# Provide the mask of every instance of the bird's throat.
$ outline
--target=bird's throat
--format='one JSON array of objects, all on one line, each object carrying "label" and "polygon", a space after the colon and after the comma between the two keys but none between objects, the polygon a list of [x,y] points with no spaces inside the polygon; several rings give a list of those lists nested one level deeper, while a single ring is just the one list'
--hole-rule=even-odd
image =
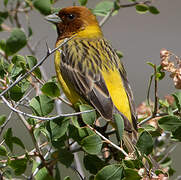
[{"label": "bird's throat", "polygon": [[90,25],[92,26],[88,26],[86,27],[82,30],[75,34],[78,35],[75,37],[82,38],[99,38],[103,36],[102,32],[99,26],[95,25]]}]

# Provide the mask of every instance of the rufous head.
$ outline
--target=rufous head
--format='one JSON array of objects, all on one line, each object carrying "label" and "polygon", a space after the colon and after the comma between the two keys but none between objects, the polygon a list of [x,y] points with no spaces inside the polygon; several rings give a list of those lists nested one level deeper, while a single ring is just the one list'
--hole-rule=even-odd
[{"label": "rufous head", "polygon": [[[72,6],[70,7],[64,8],[59,11],[59,13],[57,13],[47,16],[46,19],[51,22],[52,22],[56,25],[59,38],[60,39],[70,37],[75,34],[78,34],[78,36],[86,36],[86,33],[88,37],[91,34],[98,33],[102,34],[96,18],[88,8],[81,6]],[[87,32],[84,33],[85,29]]]}]

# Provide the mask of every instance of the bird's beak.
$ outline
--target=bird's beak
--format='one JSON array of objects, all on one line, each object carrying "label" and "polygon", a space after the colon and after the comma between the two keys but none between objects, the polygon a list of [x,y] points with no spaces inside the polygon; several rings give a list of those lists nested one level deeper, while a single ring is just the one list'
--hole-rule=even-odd
[{"label": "bird's beak", "polygon": [[50,22],[56,24],[62,22],[61,18],[56,14],[58,13],[53,13],[55,14],[51,14],[47,16],[45,16],[45,19]]}]

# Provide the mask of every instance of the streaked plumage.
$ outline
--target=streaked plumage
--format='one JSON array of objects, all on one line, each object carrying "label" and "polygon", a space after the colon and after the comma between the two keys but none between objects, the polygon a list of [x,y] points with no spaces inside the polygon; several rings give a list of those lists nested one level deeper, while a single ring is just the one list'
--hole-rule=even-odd
[{"label": "streaked plumage", "polygon": [[102,117],[108,120],[112,120],[114,112],[120,113],[124,118],[125,126],[125,130],[131,132],[137,129],[137,118],[136,116],[134,102],[132,94],[123,65],[112,47],[108,41],[104,39],[102,32],[95,17],[87,8],[74,6],[62,9],[57,16],[61,19],[61,22],[57,24],[58,37],[56,45],[57,46],[65,39],[74,35],[76,36],[63,47],[61,52],[57,50],[55,57],[55,65],[58,79],[62,86],[63,91],[72,104],[74,104],[80,100],[95,107]]}]

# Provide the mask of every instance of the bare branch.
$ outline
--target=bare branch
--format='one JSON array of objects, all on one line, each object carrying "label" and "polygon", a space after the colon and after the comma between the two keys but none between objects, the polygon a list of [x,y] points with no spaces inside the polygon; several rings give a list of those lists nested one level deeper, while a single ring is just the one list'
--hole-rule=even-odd
[{"label": "bare branch", "polygon": [[154,90],[154,98],[155,96],[154,108],[153,115],[151,116],[155,117],[157,113],[158,109],[158,80],[156,74],[157,72],[156,65],[154,65],[154,79],[155,83]]}]

